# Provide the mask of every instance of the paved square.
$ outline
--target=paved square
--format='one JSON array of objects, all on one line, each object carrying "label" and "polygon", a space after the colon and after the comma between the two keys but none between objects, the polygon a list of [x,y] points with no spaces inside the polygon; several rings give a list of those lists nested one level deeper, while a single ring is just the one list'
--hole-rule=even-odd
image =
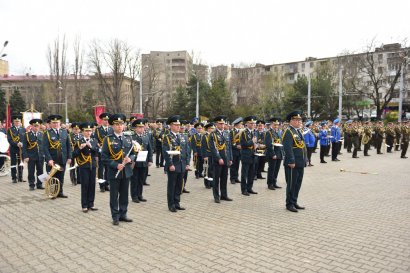
[{"label": "paved square", "polygon": [[[182,204],[188,210],[169,213],[166,202],[166,177],[161,169],[151,168],[148,182],[152,185],[144,188],[144,197],[148,199],[147,203],[130,203],[128,216],[133,219],[133,223],[120,222],[119,226],[112,226],[109,208],[109,193],[96,192],[96,212],[82,213],[80,202],[80,185],[72,186],[66,174],[65,189],[68,199],[47,200],[40,190],[28,191],[28,183],[12,184],[10,177],[0,177],[0,272],[410,272],[410,159],[400,159],[399,153],[376,155],[373,148],[368,158],[352,159],[350,154],[345,153],[340,157],[341,161],[319,164],[318,154],[313,155],[313,167],[306,168],[299,200],[307,209],[296,214],[286,211],[284,206],[285,188],[271,191],[266,188],[266,180],[256,180],[254,188],[259,194],[248,197],[240,195],[240,185],[228,184],[228,192],[233,202],[214,203],[211,190],[205,189],[202,180],[196,180],[191,171],[187,187],[192,193],[182,195]],[[340,172],[340,168],[352,171],[378,172],[378,175]],[[283,165],[280,174],[280,186],[285,185]]]}]

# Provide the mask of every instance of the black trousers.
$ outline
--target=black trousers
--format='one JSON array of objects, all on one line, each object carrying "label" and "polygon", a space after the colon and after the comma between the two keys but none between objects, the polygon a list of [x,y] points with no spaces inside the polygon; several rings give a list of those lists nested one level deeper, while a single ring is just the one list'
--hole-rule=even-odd
[{"label": "black trousers", "polygon": [[202,176],[203,170],[203,165],[204,161],[202,156],[198,154],[196,163],[195,167],[196,171],[195,169],[195,176],[198,178],[201,174]]},{"label": "black trousers", "polygon": [[228,197],[227,190],[228,167],[227,165],[223,165],[215,164],[213,166],[214,171],[213,190],[213,195],[215,199],[226,198]]},{"label": "black trousers", "polygon": [[322,163],[324,160],[324,158],[328,149],[329,145],[321,145],[320,150],[320,159]]},{"label": "black trousers", "polygon": [[113,179],[109,180],[110,188],[110,206],[112,218],[114,220],[119,220],[119,218],[124,218],[127,216],[128,200],[129,178],[119,178],[117,179]]},{"label": "black trousers", "polygon": [[[43,184],[42,183],[38,178],[39,175],[43,174],[43,168],[44,160],[42,159],[35,160],[33,159],[29,159],[28,166],[28,178],[29,186],[33,188],[35,187],[35,181],[37,181],[36,186],[39,187]],[[35,176],[35,171],[37,171],[36,175]]]},{"label": "black trousers", "polygon": [[[57,178],[59,180],[60,184],[60,190],[58,195],[62,195],[64,193],[63,188],[64,184],[65,170],[65,164],[60,163],[55,161],[56,164],[60,165],[63,169],[63,171],[57,171],[53,177]],[[46,167],[47,165],[46,169],[47,173],[49,173],[51,169],[51,168],[47,163]]]},{"label": "black trousers", "polygon": [[23,166],[20,166],[21,161],[19,149],[11,148],[10,149],[10,154],[11,166],[17,166],[13,168],[11,168],[11,175],[13,180],[18,178],[19,181],[22,181],[23,173]]},{"label": "black trousers", "polygon": [[230,169],[230,180],[238,180],[239,176],[238,174],[239,172],[240,157],[240,153],[236,153],[238,154],[233,154],[232,166],[231,164]]},{"label": "black trousers", "polygon": [[268,165],[267,184],[268,186],[273,185],[271,186],[276,186],[277,184],[277,179],[281,164],[282,160],[280,159],[276,159],[268,158]]},{"label": "black trousers", "polygon": [[241,175],[241,189],[242,193],[252,190],[254,178],[254,163],[246,163],[242,162]]},{"label": "black trousers", "polygon": [[156,148],[156,165],[157,167],[160,166],[162,167],[164,164],[164,159],[163,154],[162,147],[161,145],[157,145]]},{"label": "black trousers", "polygon": [[335,141],[336,142],[332,142],[332,157],[331,155],[332,160],[333,160],[337,159],[337,156],[339,151],[338,146],[339,148],[339,142]]},{"label": "black trousers", "polygon": [[262,176],[262,172],[264,169],[264,168],[266,161],[266,156],[261,156],[257,158],[256,171],[257,177],[261,177]]},{"label": "black trousers", "polygon": [[286,189],[286,207],[294,206],[297,202],[299,192],[302,184],[304,172],[304,168],[293,168],[293,169],[287,166],[285,166],[285,174],[287,186]]},{"label": "black trousers", "polygon": [[81,171],[79,171],[81,183],[81,204],[82,208],[90,208],[94,207],[95,194],[96,182],[96,168],[94,167],[92,168],[77,168]]},{"label": "black trousers", "polygon": [[146,180],[148,167],[134,167],[133,172],[130,183],[131,183],[130,188],[131,196],[132,200],[137,200],[143,198],[143,185]]},{"label": "black trousers", "polygon": [[364,144],[364,155],[368,155],[368,152],[370,148],[370,141],[366,144]]},{"label": "black trousers", "polygon": [[106,191],[109,187],[109,182],[107,179],[107,166],[103,164],[100,153],[99,155],[98,153],[98,179],[103,179],[106,181],[104,182],[99,184],[100,189],[106,189]]},{"label": "black trousers", "polygon": [[313,152],[315,148],[313,147],[307,147],[307,156],[309,164],[311,164],[311,157]]},{"label": "black trousers", "polygon": [[176,171],[170,172],[172,171],[167,170],[168,183],[167,184],[167,195],[168,207],[169,209],[174,208],[180,206],[180,196],[182,192],[183,174],[182,172],[174,172]]},{"label": "black trousers", "polygon": [[402,142],[401,147],[401,157],[405,157],[406,155],[407,150],[409,145],[409,142]]},{"label": "black trousers", "polygon": [[214,173],[213,165],[213,161],[211,157],[208,157],[208,166],[207,173],[204,173],[204,183],[205,187],[211,187],[213,185],[213,181],[205,178],[207,177],[213,179]]}]

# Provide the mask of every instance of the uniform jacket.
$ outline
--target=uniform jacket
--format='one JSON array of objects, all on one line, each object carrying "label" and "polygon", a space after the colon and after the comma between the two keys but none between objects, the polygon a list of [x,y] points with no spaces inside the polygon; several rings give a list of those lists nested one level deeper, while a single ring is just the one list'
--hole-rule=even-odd
[{"label": "uniform jacket", "polygon": [[232,154],[233,156],[237,156],[240,155],[241,151],[241,150],[237,148],[238,143],[240,146],[240,139],[239,141],[240,134],[240,130],[235,128],[233,128],[230,132],[229,137],[231,145]]},{"label": "uniform jacket", "polygon": [[245,129],[245,130],[241,132],[240,138],[241,152],[241,159],[242,163],[249,164],[253,164],[254,162],[254,141],[253,143],[254,132],[250,131],[249,129]]},{"label": "uniform jacket", "polygon": [[298,130],[291,126],[290,126],[286,130],[283,135],[283,145],[285,153],[284,166],[286,166],[289,164],[295,164],[295,168],[305,168],[307,159],[307,154],[305,145],[303,135],[300,130]]},{"label": "uniform jacket", "polygon": [[28,158],[31,160],[43,160],[44,158],[43,143],[43,133],[39,131],[36,134],[32,131],[28,132],[26,132],[23,138],[22,137],[23,149],[23,158]]},{"label": "uniform jacket", "polygon": [[211,149],[212,160],[214,164],[218,165],[220,159],[223,159],[224,163],[224,165],[228,166],[229,161],[232,161],[232,157],[229,142],[223,132],[218,131],[220,130],[216,130],[210,134],[209,141],[210,151]]},{"label": "uniform jacket", "polygon": [[10,149],[14,150],[18,150],[20,148],[16,145],[20,142],[21,142],[24,137],[26,131],[25,128],[21,127],[18,128],[13,125],[7,131],[7,139],[10,145]]},{"label": "uniform jacket", "polygon": [[208,158],[212,156],[212,154],[210,146],[210,135],[207,131],[203,136],[202,138],[201,147],[201,151],[203,158],[208,157]]},{"label": "uniform jacket", "polygon": [[72,151],[70,139],[69,135],[66,129],[61,129],[60,127],[58,136],[54,130],[55,129],[49,129],[44,133],[43,138],[43,149],[45,157],[46,162],[52,160],[59,164],[63,167],[66,165],[67,159],[72,159]]},{"label": "uniform jacket", "polygon": [[[122,163],[125,156],[130,152],[129,156],[133,162],[135,159],[135,155],[133,151],[133,147],[132,140],[131,136],[123,134],[121,139],[114,134],[107,135],[104,139],[101,154],[102,163],[108,167],[107,176],[107,180],[114,180],[118,170],[117,166]],[[133,173],[131,163],[125,165],[125,167],[119,174],[117,178],[127,178],[131,177]]]},{"label": "uniform jacket", "polygon": [[104,126],[99,126],[95,131],[94,135],[93,133],[93,138],[95,138],[98,142],[101,148],[103,141],[106,136],[114,133],[113,130],[113,128],[109,126],[106,128],[102,127]]},{"label": "uniform jacket", "polygon": [[98,154],[99,149],[97,143],[98,141],[95,139],[90,137],[89,141],[91,145],[91,148],[87,146],[81,149],[81,144],[82,144],[86,143],[86,139],[82,136],[80,139],[75,142],[73,156],[77,162],[79,168],[87,168],[91,169],[96,167],[96,158]]},{"label": "uniform jacket", "polygon": [[311,148],[315,147],[315,141],[316,139],[314,134],[311,129],[307,128],[306,128],[304,136],[304,140],[306,145],[306,147]]},{"label": "uniform jacket", "polygon": [[197,156],[202,156],[202,150],[201,148],[203,135],[199,133],[196,133],[192,135],[190,139],[191,147],[193,153],[197,153],[199,155]]},{"label": "uniform jacket", "polygon": [[278,132],[272,129],[270,129],[265,132],[265,142],[264,142],[266,146],[266,155],[269,159],[276,155],[277,159],[283,159],[284,152],[283,150],[283,146],[274,146],[275,143],[280,144],[282,144],[282,140]]},{"label": "uniform jacket", "polygon": [[[171,132],[164,136],[163,145],[162,145],[165,162],[165,167],[167,171],[172,164],[175,168],[175,172],[181,173],[185,171],[186,166],[189,165],[190,155],[189,156],[190,151],[188,143],[187,137],[178,133],[175,134]],[[169,151],[180,151],[180,155],[171,155],[166,152]]]},{"label": "uniform jacket", "polygon": [[142,151],[148,151],[148,153],[147,158],[145,162],[135,162],[135,167],[148,167],[148,162],[153,162],[153,152],[151,143],[149,140],[148,135],[142,135],[134,134],[132,137],[132,139],[140,144]]},{"label": "uniform jacket", "polygon": [[339,142],[341,139],[341,132],[339,127],[337,126],[332,126],[331,129],[331,134],[333,137],[332,139],[331,137],[331,142]]}]

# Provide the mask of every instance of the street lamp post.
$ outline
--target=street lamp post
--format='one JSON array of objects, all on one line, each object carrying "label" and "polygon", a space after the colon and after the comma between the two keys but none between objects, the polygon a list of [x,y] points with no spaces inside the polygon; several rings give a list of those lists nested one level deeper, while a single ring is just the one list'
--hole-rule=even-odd
[{"label": "street lamp post", "polygon": [[404,59],[402,65],[400,79],[400,84],[399,99],[399,103],[398,118],[398,122],[401,122],[402,120],[402,113],[403,109],[402,108],[403,102],[404,84],[404,76],[406,63],[407,57],[404,57]]},{"label": "street lamp post", "polygon": [[199,120],[199,82],[197,79],[197,84],[196,88],[197,86],[196,95],[196,116]]},{"label": "street lamp post", "polygon": [[311,118],[311,77],[309,72],[308,75],[308,108],[307,112],[308,118]]},{"label": "street lamp post", "polygon": [[2,58],[6,56],[8,55],[4,53],[3,55],[3,52],[5,48],[8,44],[8,41],[5,41],[3,45],[3,47],[0,52],[0,58]]},{"label": "street lamp post", "polygon": [[342,119],[342,95],[343,91],[342,76],[343,66],[341,66],[339,70],[339,104],[338,113],[338,117],[341,122]]}]

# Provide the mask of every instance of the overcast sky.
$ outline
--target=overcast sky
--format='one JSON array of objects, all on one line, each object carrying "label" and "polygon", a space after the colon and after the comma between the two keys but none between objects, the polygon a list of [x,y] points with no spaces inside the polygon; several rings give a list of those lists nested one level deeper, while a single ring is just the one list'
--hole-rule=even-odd
[{"label": "overcast sky", "polygon": [[410,0],[389,1],[373,0],[314,1],[302,0],[285,1],[281,0],[205,0],[201,1],[191,0],[114,0],[0,0],[0,16],[1,20],[0,45],[6,40],[10,42],[5,51],[8,55],[5,59],[9,61],[10,71],[14,75],[26,73],[39,74],[48,74],[46,55],[47,46],[59,35],[65,34],[71,43],[75,35],[80,35],[84,44],[95,38],[106,41],[115,37],[124,40],[144,53],[155,50],[164,51],[183,50],[194,51],[207,65],[254,63],[270,64],[303,60],[307,56],[320,57],[328,57],[337,55],[345,50],[356,51],[360,50],[375,37],[379,43],[401,42],[404,38],[410,38]]}]

